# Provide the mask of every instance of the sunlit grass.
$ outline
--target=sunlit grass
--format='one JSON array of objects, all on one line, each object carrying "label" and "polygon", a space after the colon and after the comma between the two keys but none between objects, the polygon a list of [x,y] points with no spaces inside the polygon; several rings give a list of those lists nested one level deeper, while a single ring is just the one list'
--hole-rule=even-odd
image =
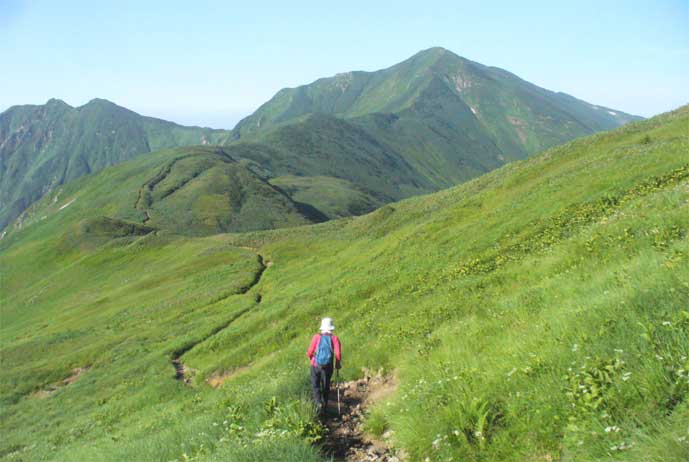
[{"label": "sunlit grass", "polygon": [[[318,435],[308,397],[306,345],[321,316],[333,316],[344,347],[343,380],[358,377],[362,367],[397,372],[400,384],[395,394],[372,406],[366,426],[375,436],[392,429],[394,442],[414,460],[455,461],[569,460],[684,461],[689,453],[687,421],[689,386],[689,172],[686,110],[565,145],[450,190],[389,205],[366,216],[309,227],[196,239],[161,235],[120,238],[108,244],[54,251],[61,223],[47,218],[13,237],[0,253],[3,276],[1,337],[2,393],[0,457],[4,460],[286,460],[318,460]],[[91,366],[76,382],[41,400],[32,394],[68,376],[74,367]],[[196,372],[189,387],[174,379],[171,355],[191,345],[181,359]],[[255,247],[271,265],[247,294],[233,295],[260,270],[254,251],[236,246]],[[209,376],[240,370],[216,390],[204,383]]]}]

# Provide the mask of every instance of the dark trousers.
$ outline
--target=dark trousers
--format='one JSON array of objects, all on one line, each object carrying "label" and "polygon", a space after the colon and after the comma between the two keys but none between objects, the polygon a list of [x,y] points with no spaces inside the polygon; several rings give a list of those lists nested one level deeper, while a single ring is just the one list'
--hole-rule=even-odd
[{"label": "dark trousers", "polygon": [[333,365],[321,366],[314,366],[312,365],[310,369],[310,376],[314,402],[318,405],[325,406],[327,405],[330,388],[330,384],[333,371]]}]

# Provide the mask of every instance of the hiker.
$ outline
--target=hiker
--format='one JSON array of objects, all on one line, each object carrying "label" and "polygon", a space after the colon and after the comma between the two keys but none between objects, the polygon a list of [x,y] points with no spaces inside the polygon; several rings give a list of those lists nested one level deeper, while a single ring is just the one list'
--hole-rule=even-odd
[{"label": "hiker", "polygon": [[341,366],[341,346],[338,337],[332,334],[335,328],[331,318],[326,317],[322,319],[320,330],[320,334],[315,334],[312,339],[309,347],[307,351],[307,355],[310,360],[310,375],[314,401],[317,407],[318,413],[324,413],[327,405],[331,379],[333,372],[333,364],[339,370]]}]

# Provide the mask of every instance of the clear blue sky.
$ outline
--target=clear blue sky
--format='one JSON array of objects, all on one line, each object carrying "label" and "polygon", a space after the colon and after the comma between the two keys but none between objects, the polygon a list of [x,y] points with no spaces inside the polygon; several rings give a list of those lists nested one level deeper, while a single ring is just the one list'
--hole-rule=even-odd
[{"label": "clear blue sky", "polygon": [[78,106],[95,97],[105,98],[144,114],[184,123],[229,128],[279,90],[349,70],[374,70],[387,67],[431,46],[441,46],[469,59],[503,68],[547,89],[566,92],[593,103],[649,117],[689,102],[689,0],[565,1],[374,1],[261,1],[257,2],[147,1],[0,0],[0,112],[13,104],[42,103],[53,96]]}]

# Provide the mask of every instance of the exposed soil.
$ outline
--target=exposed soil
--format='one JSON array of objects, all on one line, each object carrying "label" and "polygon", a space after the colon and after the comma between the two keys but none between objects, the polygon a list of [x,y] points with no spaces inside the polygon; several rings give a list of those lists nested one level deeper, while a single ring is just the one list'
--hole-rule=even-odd
[{"label": "exposed soil", "polygon": [[90,367],[79,367],[72,370],[72,374],[66,378],[60,381],[50,385],[48,387],[33,394],[34,397],[41,399],[46,398],[50,396],[60,389],[66,386],[70,385],[74,383],[78,380],[82,373],[86,372]]},{"label": "exposed soil", "polygon": [[171,360],[176,372],[175,377],[178,381],[179,380],[188,385],[190,385],[193,377],[196,371],[188,367],[182,363],[182,362],[179,356]]},{"label": "exposed soil", "polygon": [[223,383],[229,379],[245,372],[249,370],[251,366],[247,365],[228,371],[221,373],[217,373],[210,376],[206,381],[211,387],[216,388],[220,387]]},{"label": "exposed soil", "polygon": [[373,376],[367,372],[363,378],[355,381],[343,382],[339,384],[340,398],[340,408],[338,413],[337,386],[334,382],[329,401],[323,421],[328,430],[323,446],[324,453],[333,461],[344,462],[397,462],[403,460],[403,455],[393,450],[390,442],[391,432],[386,432],[383,436],[383,441],[377,440],[365,434],[363,427],[364,410],[369,405],[389,395],[396,388],[396,382],[393,377],[385,376],[380,373]]},{"label": "exposed soil", "polygon": [[[390,443],[391,432],[385,432],[382,441],[365,434],[363,427],[364,413],[366,406],[383,399],[395,390],[397,384],[394,377],[384,375],[380,372],[373,374],[366,370],[363,379],[336,384],[334,376],[328,405],[322,422],[328,430],[323,445],[323,450],[332,461],[343,462],[402,462],[405,456],[399,451],[395,451]],[[171,361],[176,373],[174,378],[190,386],[196,371],[186,366],[181,359],[182,355],[227,327],[248,310],[245,310],[225,324],[213,330],[209,335],[180,351],[176,352]],[[228,379],[247,370],[248,366],[212,375],[206,382],[215,389],[220,386]],[[257,253],[260,268],[252,281],[234,295],[245,294],[259,283],[266,269],[271,266],[272,262],[264,260],[263,256]],[[260,304],[262,299],[261,293],[257,293],[255,297],[256,304]],[[338,387],[340,397],[338,401]]]}]

